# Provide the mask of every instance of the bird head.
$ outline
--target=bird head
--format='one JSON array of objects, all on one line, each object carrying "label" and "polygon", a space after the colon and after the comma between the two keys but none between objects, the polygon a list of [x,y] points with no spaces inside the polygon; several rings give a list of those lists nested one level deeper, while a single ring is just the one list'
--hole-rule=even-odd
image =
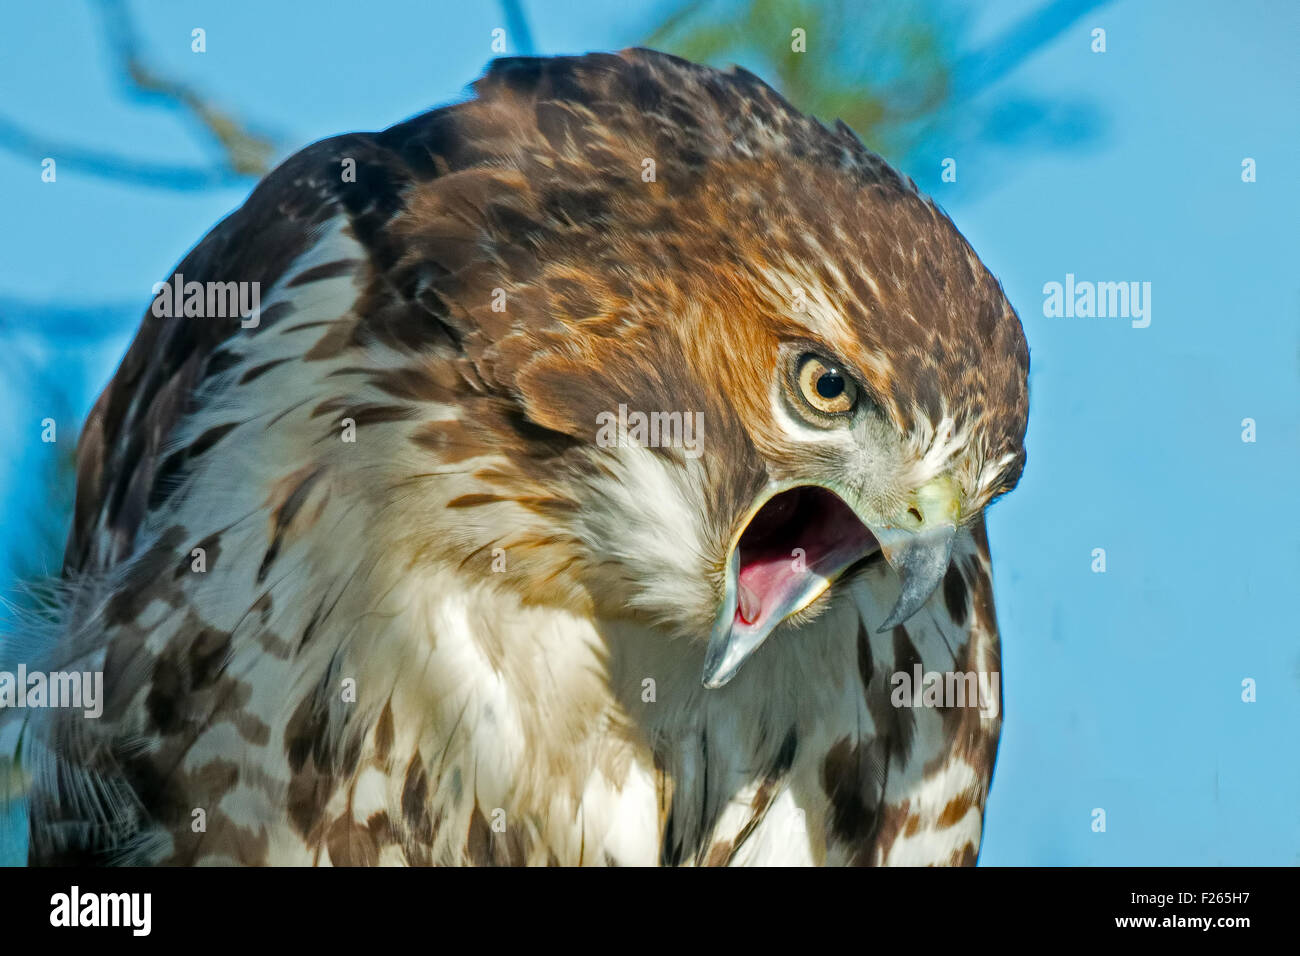
[{"label": "bird head", "polygon": [[[994,498],[1016,484],[1024,461],[1027,352],[1016,314],[950,221],[909,188],[862,190],[851,181],[797,184],[773,167],[765,172],[766,194],[745,211],[731,208],[719,191],[679,222],[682,257],[676,268],[657,271],[634,297],[599,307],[619,327],[588,335],[577,322],[560,359],[535,356],[522,380],[534,419],[586,439],[585,496],[573,514],[610,615],[643,614],[672,631],[708,636],[703,683],[720,688],[779,627],[806,624],[835,599],[835,584],[849,569],[878,553],[899,579],[896,604],[879,609],[881,631],[907,620],[925,604],[947,571],[955,540]],[[627,262],[644,262],[656,253],[625,236]],[[802,216],[806,248],[787,231]],[[839,201],[831,210],[816,204],[816,195]],[[755,225],[737,236],[736,220]]]},{"label": "bird head", "polygon": [[[803,623],[825,610],[846,570],[878,553],[894,570],[900,590],[894,606],[879,609],[881,629],[906,620],[926,602],[947,570],[955,539],[1018,480],[1024,462],[1028,353],[1018,318],[994,279],[946,215],[841,125],[832,130],[796,111],[768,86],[743,71],[722,73],[646,51],[562,61],[508,61],[478,83],[483,109],[461,125],[476,153],[493,159],[428,216],[428,242],[452,253],[448,222],[487,223],[472,241],[497,251],[440,282],[451,306],[478,295],[458,327],[478,379],[510,396],[529,426],[565,438],[532,481],[544,485],[552,519],[572,545],[573,563],[601,617],[637,617],[664,631],[707,641],[703,683],[718,688],[780,627]],[[495,285],[510,304],[497,316],[482,293]]]}]

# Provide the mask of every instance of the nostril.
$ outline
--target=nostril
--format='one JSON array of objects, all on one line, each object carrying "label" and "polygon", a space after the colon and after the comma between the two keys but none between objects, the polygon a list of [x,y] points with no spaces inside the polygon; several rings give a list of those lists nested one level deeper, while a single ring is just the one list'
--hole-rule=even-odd
[{"label": "nostril", "polygon": [[908,509],[909,515],[919,524],[923,523],[923,518],[918,508],[914,506]]}]

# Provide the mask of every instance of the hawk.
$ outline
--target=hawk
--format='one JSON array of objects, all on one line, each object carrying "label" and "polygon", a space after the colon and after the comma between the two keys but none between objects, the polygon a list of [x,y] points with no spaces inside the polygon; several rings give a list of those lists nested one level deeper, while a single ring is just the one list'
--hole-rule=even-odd
[{"label": "hawk", "polygon": [[898,698],[899,675],[1000,672],[984,508],[1016,484],[1024,464],[1028,354],[1020,323],[1000,287],[946,216],[849,131],[805,117],[756,77],[637,48],[617,54],[496,60],[468,99],[379,132],[342,135],[305,148],[277,168],[177,266],[176,290],[234,283],[257,289],[257,314],[159,308],[163,286],[80,437],[76,502],[48,668],[103,671],[103,713],[32,711],[25,749],[32,773],[31,860],[140,864],[973,864],[1001,725],[997,710]]}]

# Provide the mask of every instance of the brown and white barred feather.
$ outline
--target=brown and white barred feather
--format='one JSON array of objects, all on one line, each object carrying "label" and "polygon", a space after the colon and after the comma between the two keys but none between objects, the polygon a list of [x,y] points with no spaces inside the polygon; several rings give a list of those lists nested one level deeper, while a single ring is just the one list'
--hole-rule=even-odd
[{"label": "brown and white barred feather", "polygon": [[[891,200],[872,213],[880,239],[858,238],[859,253],[889,262],[902,229],[941,216],[851,137],[807,121],[751,76],[716,73],[643,50],[614,56],[498,62],[470,101],[380,133],[339,136],[294,155],[177,267],[187,280],[261,282],[262,323],[147,317],[120,370],[93,410],[81,440],[77,506],[65,567],[69,597],[47,659],[51,667],[104,670],[107,701],[101,720],[44,710],[30,728],[32,862],[312,864],[973,864],[1001,722],[972,708],[895,709],[888,678],[897,670],[999,671],[999,650],[982,519],[961,533],[946,583],[914,619],[876,635],[897,586],[878,557],[841,579],[808,624],[778,632],[725,688],[700,687],[704,636],[682,612],[715,602],[720,540],[762,483],[742,408],[693,373],[707,355],[745,351],[746,332],[693,312],[699,301],[742,311],[763,296],[723,274],[751,256],[780,273],[845,227],[822,209],[840,179]],[[698,460],[638,448],[596,455],[580,431],[618,401],[706,410],[711,450]],[[944,311],[916,343],[879,329],[898,381],[880,391],[902,421],[928,403],[901,383],[945,376],[926,353],[958,319]],[[786,236],[783,255],[757,249],[775,237],[734,235],[732,201],[832,217]],[[883,268],[869,292],[831,268],[814,272],[831,297],[856,302],[937,293],[890,286]],[[734,150],[754,178],[728,199],[700,171],[718,149]],[[993,293],[965,244],[937,232],[927,252]],[[781,173],[782,149],[797,141],[808,168]],[[641,155],[657,156],[659,185],[642,188]],[[703,181],[693,200],[664,191],[694,175]],[[975,310],[983,339],[1001,334],[984,305]],[[964,378],[950,393],[995,404]],[[511,308],[493,312],[492,290],[504,288]],[[340,177],[344,160],[356,161],[356,183]],[[339,438],[350,418],[357,441]]]}]

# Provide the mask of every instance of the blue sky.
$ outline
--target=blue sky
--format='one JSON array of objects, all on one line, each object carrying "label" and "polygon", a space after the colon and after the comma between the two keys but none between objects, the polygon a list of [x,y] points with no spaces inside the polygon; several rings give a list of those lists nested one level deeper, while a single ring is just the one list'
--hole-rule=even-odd
[{"label": "blue sky", "polygon": [[[1292,506],[1300,457],[1300,309],[1297,184],[1300,5],[1290,2],[1127,2],[1103,3],[980,96],[984,105],[1030,95],[1092,105],[1101,132],[1073,149],[1005,139],[933,136],[915,155],[888,157],[931,189],[1002,283],[1024,322],[1033,357],[1029,463],[1020,488],[990,511],[1004,665],[1005,727],[981,862],[988,864],[1300,864],[1300,767],[1293,735],[1300,722],[1300,643],[1291,600],[1300,572],[1300,526]],[[271,132],[289,150],[343,130],[380,128],[462,93],[490,57],[490,30],[505,23],[498,5],[373,1],[366,7],[247,2],[133,3],[150,58]],[[52,368],[71,393],[77,420],[60,421],[60,441],[73,441],[79,418],[114,368],[156,281],[248,188],[183,193],[108,182],[61,163],[56,185],[41,184],[37,162],[0,151],[6,229],[0,231],[0,302],[114,303],[105,334],[51,340],[1,314],[0,523],[9,543],[41,503],[39,423],[53,401],[32,384],[35,367]],[[54,137],[155,160],[202,162],[202,146],[174,116],[126,101],[112,82],[97,13],[83,0],[52,0],[10,9],[0,48],[0,114]],[[525,4],[539,52],[575,52],[637,44],[668,10],[662,3],[532,2]],[[1042,286],[1070,274],[1081,280],[1151,282],[1151,326],[1135,330],[1127,320],[1045,318]],[[1044,3],[1019,0],[966,7],[966,40],[975,48]],[[207,29],[208,53],[190,53],[190,27]],[[958,182],[938,182],[939,163],[956,158]],[[1242,158],[1256,159],[1258,182],[1241,182]],[[1107,52],[1090,51],[1092,28],[1106,29]],[[1241,419],[1257,421],[1258,441],[1242,443]],[[1257,703],[1241,702],[1242,679],[1257,681]],[[1106,549],[1106,573],[1091,571],[1093,548]],[[1092,832],[1092,809],[1106,809],[1106,833]]]}]

